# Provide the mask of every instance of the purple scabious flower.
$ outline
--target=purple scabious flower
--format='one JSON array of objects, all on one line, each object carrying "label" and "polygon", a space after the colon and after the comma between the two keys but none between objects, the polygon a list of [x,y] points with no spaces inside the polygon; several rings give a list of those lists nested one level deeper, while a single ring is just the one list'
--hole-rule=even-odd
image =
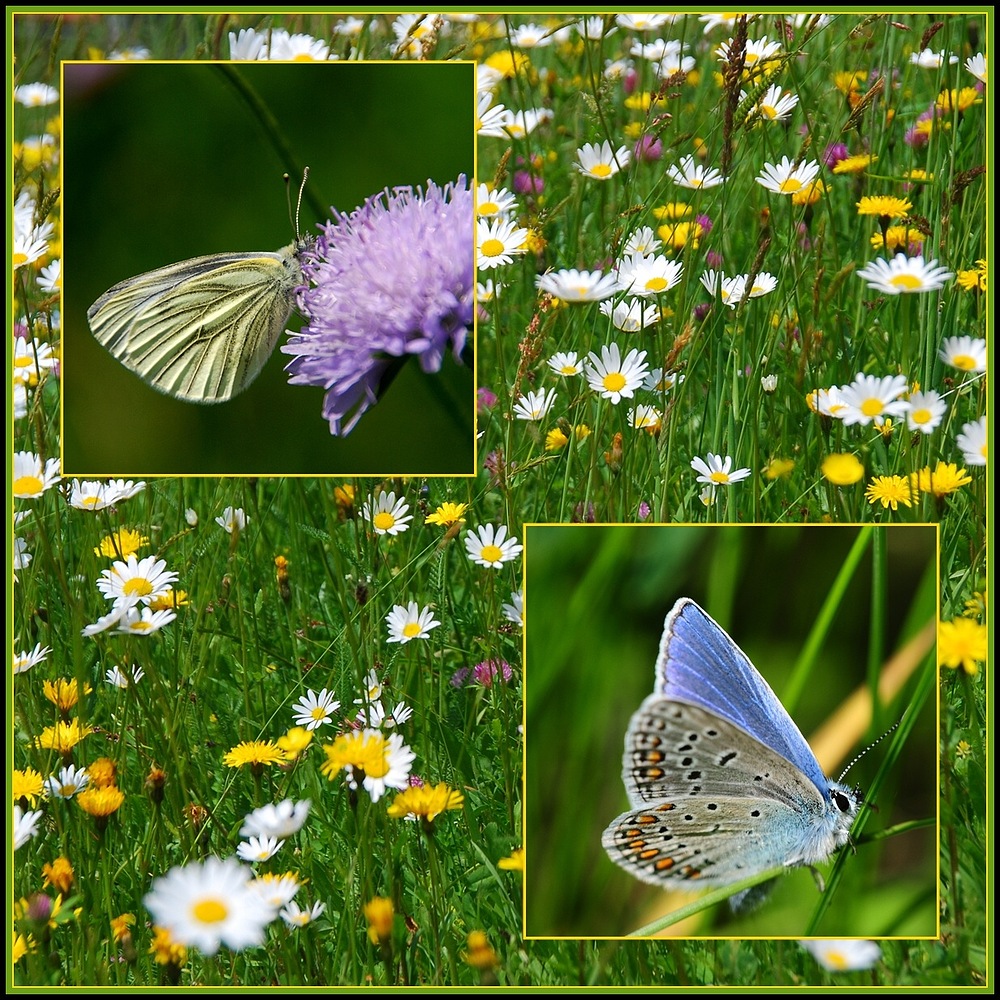
[{"label": "purple scabious flower", "polygon": [[327,390],[322,411],[334,435],[347,435],[376,400],[380,382],[395,360],[416,354],[425,373],[438,371],[449,347],[458,360],[474,318],[473,195],[463,175],[441,188],[428,180],[426,191],[405,186],[380,192],[350,214],[336,211],[302,264],[303,274],[310,283],[300,294],[299,307],[307,322],[281,349],[294,357],[286,366],[291,384],[320,385]]}]

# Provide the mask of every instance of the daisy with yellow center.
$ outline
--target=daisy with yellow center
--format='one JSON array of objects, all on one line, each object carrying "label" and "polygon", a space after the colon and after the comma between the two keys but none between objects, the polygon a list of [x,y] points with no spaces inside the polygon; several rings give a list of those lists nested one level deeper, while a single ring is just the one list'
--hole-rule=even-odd
[{"label": "daisy with yellow center", "polygon": [[389,633],[388,642],[404,644],[414,639],[427,639],[431,630],[439,626],[441,622],[434,619],[433,613],[429,607],[420,608],[416,602],[412,601],[405,606],[396,605],[385,619]]},{"label": "daisy with yellow center", "polygon": [[816,178],[820,170],[819,162],[807,160],[797,164],[786,156],[777,164],[765,163],[760,174],[756,179],[757,183],[776,194],[792,196],[801,191]]},{"label": "daisy with yellow center", "polygon": [[318,694],[310,689],[296,704],[293,709],[293,722],[310,730],[315,730],[334,721],[334,714],[341,705],[330,690],[324,688]]},{"label": "daisy with yellow center", "polygon": [[987,343],[985,339],[964,336],[959,336],[946,338],[942,343],[939,353],[940,359],[950,366],[962,372],[979,373],[985,373],[987,365]]},{"label": "daisy with yellow center", "polygon": [[605,141],[600,144],[586,144],[577,150],[577,162],[574,167],[586,177],[602,181],[606,181],[619,172],[627,167],[631,159],[631,152],[623,145],[614,151],[609,142]]},{"label": "daisy with yellow center", "polygon": [[427,785],[407,788],[399,793],[388,808],[387,815],[393,818],[403,818],[413,821],[419,820],[428,828],[432,825],[437,816],[446,811],[463,808],[464,799],[463,794],[444,783],[434,786]]},{"label": "daisy with yellow center", "polygon": [[22,450],[14,455],[11,491],[15,499],[36,499],[60,480],[59,467],[59,458],[53,458],[43,461],[39,455]]},{"label": "daisy with yellow center", "polygon": [[875,941],[847,939],[845,940],[811,940],[801,942],[803,948],[810,952],[819,964],[829,971],[842,972],[872,968],[881,959],[881,949]]},{"label": "daisy with yellow center", "polygon": [[491,221],[480,219],[476,221],[477,267],[481,270],[505,265],[511,263],[514,257],[524,253],[528,230],[518,226],[513,222],[503,219],[495,219]]},{"label": "daisy with yellow center", "polygon": [[373,802],[377,802],[387,788],[403,789],[407,787],[409,775],[415,755],[403,742],[402,737],[397,733],[386,735],[375,729],[365,729],[341,735],[324,749],[327,760],[319,769],[332,781],[343,769],[349,786],[354,790],[361,784],[369,794]]},{"label": "daisy with yellow center", "polygon": [[821,472],[825,479],[834,485],[841,487],[853,485],[862,479],[864,474],[864,466],[856,455],[848,453],[835,453],[826,456],[821,465]]},{"label": "daisy with yellow center", "polygon": [[955,275],[943,267],[939,267],[936,260],[925,261],[922,255],[911,258],[899,252],[891,261],[878,258],[856,272],[858,277],[865,279],[869,288],[891,295],[928,292],[940,289]]},{"label": "daisy with yellow center", "polygon": [[153,556],[138,561],[133,553],[123,561],[116,561],[110,569],[103,572],[97,582],[97,587],[107,599],[113,601],[116,609],[134,608],[138,604],[148,605],[152,599],[163,595],[178,578],[177,572],[166,571],[166,562]]},{"label": "daisy with yellow center", "polygon": [[616,406],[623,398],[632,398],[637,390],[641,388],[648,371],[646,352],[632,349],[623,360],[617,343],[601,347],[601,355],[590,352],[585,368],[589,387]]},{"label": "daisy with yellow center", "polygon": [[505,188],[491,190],[487,185],[482,183],[477,186],[476,197],[476,214],[478,218],[507,218],[516,207],[516,198],[514,194]]},{"label": "daisy with yellow center", "polygon": [[464,523],[464,515],[470,505],[466,503],[456,503],[448,501],[438,506],[436,510],[427,516],[425,523],[437,525],[443,527],[449,527],[456,524]]},{"label": "daisy with yellow center", "polygon": [[477,564],[489,568],[500,569],[504,563],[515,559],[523,549],[515,536],[508,537],[506,525],[485,524],[467,532],[465,539],[468,558]]},{"label": "daisy with yellow center", "polygon": [[690,465],[698,474],[697,481],[713,487],[720,486],[729,486],[750,476],[752,471],[748,468],[732,469],[734,462],[732,457],[708,453],[707,460],[697,456],[691,460]]},{"label": "daisy with yellow center", "polygon": [[898,510],[898,505],[902,504],[907,507],[911,507],[911,492],[909,480],[904,476],[877,476],[870,480],[865,494],[870,504],[881,503],[884,509],[891,507],[893,511]]},{"label": "daisy with yellow center", "polygon": [[397,499],[395,492],[380,492],[375,501],[366,501],[362,508],[362,516],[371,523],[374,530],[377,534],[395,535],[407,530],[412,516],[408,513],[409,507],[402,495]]}]

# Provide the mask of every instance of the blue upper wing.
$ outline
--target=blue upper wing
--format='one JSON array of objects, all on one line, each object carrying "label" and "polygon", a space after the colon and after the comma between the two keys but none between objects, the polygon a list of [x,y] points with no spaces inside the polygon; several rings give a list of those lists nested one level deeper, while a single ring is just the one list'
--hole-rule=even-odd
[{"label": "blue upper wing", "polygon": [[667,615],[657,664],[656,691],[668,698],[701,706],[739,727],[796,765],[816,786],[825,798],[830,785],[808,744],[765,680],[738,646],[718,624],[690,598],[681,598]]}]

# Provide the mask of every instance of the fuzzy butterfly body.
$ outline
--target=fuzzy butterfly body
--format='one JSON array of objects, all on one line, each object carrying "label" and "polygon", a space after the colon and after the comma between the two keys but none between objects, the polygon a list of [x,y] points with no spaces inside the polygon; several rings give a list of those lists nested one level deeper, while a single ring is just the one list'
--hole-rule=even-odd
[{"label": "fuzzy butterfly body", "polygon": [[625,739],[623,778],[632,809],[616,818],[603,834],[602,843],[612,860],[639,879],[665,887],[723,886],[780,866],[808,865],[824,860],[846,841],[860,802],[857,792],[825,776],[809,746],[762,676],[728,635],[694,602],[684,597],[667,616],[657,664],[655,689],[632,717]]},{"label": "fuzzy butterfly body", "polygon": [[215,403],[226,401],[247,387],[257,377],[273,351],[294,306],[296,288],[303,283],[300,260],[310,241],[299,240],[276,252],[236,252],[197,257],[122,281],[100,296],[88,310],[88,321],[96,339],[118,360],[157,390],[188,402]]}]

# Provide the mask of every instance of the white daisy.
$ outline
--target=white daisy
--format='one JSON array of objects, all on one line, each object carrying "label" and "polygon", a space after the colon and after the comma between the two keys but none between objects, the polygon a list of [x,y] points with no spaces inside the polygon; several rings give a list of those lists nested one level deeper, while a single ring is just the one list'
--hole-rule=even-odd
[{"label": "white daisy", "polygon": [[616,24],[627,31],[644,32],[656,30],[666,24],[672,19],[672,15],[648,13],[640,13],[638,14],[619,14],[615,16]]},{"label": "white daisy", "polygon": [[553,371],[565,377],[579,375],[583,369],[576,352],[559,352],[549,358],[547,364]]},{"label": "white daisy", "polygon": [[39,259],[47,253],[48,247],[47,239],[39,235],[37,230],[24,231],[22,232],[15,230],[13,240],[12,255],[13,265],[15,270]]},{"label": "white daisy", "polygon": [[248,885],[250,889],[259,899],[276,913],[283,906],[287,905],[296,894],[301,885],[296,875],[290,871],[283,874],[275,874],[267,873],[252,879]]},{"label": "white daisy", "polygon": [[290,901],[280,910],[279,915],[289,928],[301,928],[316,920],[325,910],[325,904],[321,902],[316,902],[308,909],[302,909],[295,901]]},{"label": "white daisy", "polygon": [[641,387],[648,370],[645,351],[631,350],[623,361],[617,344],[613,343],[602,347],[600,356],[593,352],[588,355],[586,370],[588,383],[593,390],[616,405],[623,398],[632,398],[635,391]]},{"label": "white daisy", "polygon": [[110,569],[103,571],[96,585],[106,599],[113,601],[115,609],[132,608],[139,604],[148,605],[172,589],[172,584],[180,578],[178,573],[166,570],[166,561],[150,556],[139,560],[133,553],[124,561],[115,561]]},{"label": "white daisy", "polygon": [[515,536],[506,537],[508,528],[504,525],[485,524],[467,532],[465,542],[468,558],[477,564],[489,568],[500,569],[503,563],[515,559],[523,549]]},{"label": "white daisy", "polygon": [[53,458],[43,461],[39,455],[26,451],[15,452],[13,463],[13,476],[11,484],[11,491],[15,499],[36,499],[60,480],[60,463],[58,458]]},{"label": "white daisy", "polygon": [[781,121],[787,119],[799,100],[797,95],[790,93],[783,92],[780,86],[772,85],[766,92],[756,105],[757,112],[764,118],[771,121]]},{"label": "white daisy", "polygon": [[[766,35],[761,40],[746,40],[743,58],[744,70],[751,69],[756,63],[773,58],[780,52],[780,42],[768,42]],[[722,61],[726,62],[730,61],[731,49],[729,41],[718,46],[717,53]]]},{"label": "white daisy", "polygon": [[476,221],[477,267],[483,269],[505,265],[511,263],[515,255],[523,254],[526,250],[525,242],[529,234],[527,229],[519,227],[513,222],[499,218],[492,221],[481,219]]},{"label": "white daisy", "polygon": [[814,390],[807,395],[806,401],[811,410],[823,416],[838,418],[845,408],[845,404],[841,397],[839,386]]},{"label": "white daisy", "polygon": [[509,621],[523,627],[524,623],[524,618],[523,595],[522,590],[511,592],[511,604],[502,604],[502,608],[505,618]]},{"label": "white daisy", "polygon": [[106,493],[111,498],[109,503],[115,503],[132,498],[145,490],[146,486],[144,481],[135,482],[120,479],[116,480],[110,480],[106,485]]},{"label": "white daisy", "polygon": [[488,278],[485,282],[477,282],[476,289],[476,298],[477,302],[480,306],[493,301],[499,297],[505,285]]},{"label": "white daisy", "polygon": [[397,499],[394,491],[387,494],[383,490],[374,501],[365,501],[362,507],[362,517],[371,523],[374,530],[377,534],[395,535],[408,530],[412,515],[408,514],[409,507],[402,495]]},{"label": "white daisy", "polygon": [[174,868],[166,875],[154,880],[144,903],[155,924],[168,930],[175,943],[197,948],[206,954],[214,954],[222,944],[235,951],[264,942],[266,925],[274,918],[275,910],[249,887],[251,871],[232,857],[225,860],[211,856],[203,861],[195,861]]},{"label": "white daisy", "polygon": [[696,457],[690,461],[691,466],[698,474],[697,481],[713,487],[730,485],[751,476],[750,468],[732,469],[733,457],[708,453],[706,459]]},{"label": "white daisy", "polygon": [[311,800],[295,801],[291,799],[286,799],[276,804],[269,804],[256,809],[246,815],[240,831],[241,836],[271,836],[282,840],[287,839],[298,831],[306,822],[311,806]]},{"label": "white daisy", "polygon": [[[927,69],[938,69],[944,65],[946,59],[944,51],[936,52],[929,48],[916,52],[910,53],[910,63],[915,66]],[[959,60],[958,56],[952,54],[947,57],[947,61],[949,65],[957,64]]]},{"label": "white daisy", "polygon": [[937,260],[925,261],[923,256],[909,257],[899,252],[891,262],[879,257],[855,273],[866,281],[869,288],[891,295],[932,291],[942,288],[955,275],[945,268],[937,266]]},{"label": "white daisy", "polygon": [[684,376],[673,372],[664,374],[661,368],[650,369],[641,387],[648,391],[655,392],[662,395],[672,390],[678,385],[684,381]]},{"label": "white daisy", "polygon": [[177,615],[175,611],[167,609],[152,612],[149,607],[138,608],[134,607],[127,610],[124,615],[119,621],[117,631],[123,633],[144,636],[150,635],[158,631],[176,619]]},{"label": "white daisy", "polygon": [[51,651],[50,647],[42,647],[40,643],[36,643],[34,649],[30,651],[15,652],[13,660],[13,674],[25,673],[38,664],[44,661]]},{"label": "white daisy", "polygon": [[481,183],[477,186],[476,197],[476,214],[478,218],[507,218],[517,207],[516,196],[505,188],[491,189],[485,184]]},{"label": "white daisy", "polygon": [[516,401],[513,407],[513,415],[518,419],[529,421],[539,421],[549,412],[557,396],[556,392],[553,388],[547,391],[540,389],[534,391],[530,391]]},{"label": "white daisy", "polygon": [[586,144],[578,149],[576,154],[578,162],[574,166],[584,175],[600,181],[608,180],[617,173],[627,167],[631,159],[631,152],[624,146],[620,146],[617,150],[613,150],[611,145],[607,140],[600,144]]},{"label": "white daisy", "polygon": [[273,857],[285,842],[273,837],[266,836],[264,837],[250,837],[248,841],[242,842],[237,846],[237,855],[240,859],[249,863],[258,863],[266,861]]},{"label": "white daisy", "polygon": [[133,664],[129,671],[124,671],[117,665],[107,670],[105,674],[106,682],[111,685],[122,689],[126,689],[138,683],[144,676],[144,672],[142,668],[137,665]]},{"label": "white daisy", "polygon": [[19,537],[15,537],[13,551],[13,569],[16,571],[24,569],[31,563],[33,556],[27,549],[27,543],[25,539]]},{"label": "white daisy", "polygon": [[293,720],[296,725],[302,726],[311,731],[318,729],[322,726],[334,722],[333,715],[341,705],[332,692],[325,688],[318,693],[310,689],[299,700],[293,707]]},{"label": "white daisy", "polygon": [[215,518],[216,523],[220,525],[227,533],[232,534],[235,532],[242,533],[246,526],[248,520],[242,508],[234,508],[231,506],[227,506],[221,515]]},{"label": "white daisy", "polygon": [[988,71],[987,66],[987,59],[983,53],[977,53],[966,61],[965,68],[981,82],[985,85],[987,82]]},{"label": "white daisy", "polygon": [[515,47],[526,49],[548,46],[552,44],[553,38],[549,30],[533,23],[516,26],[509,34],[510,43]]},{"label": "white daisy", "polygon": [[388,642],[404,644],[414,639],[427,639],[431,630],[442,623],[435,619],[429,607],[420,608],[416,602],[412,601],[405,606],[395,605],[385,619],[388,630]]},{"label": "white daisy", "polygon": [[582,17],[576,24],[576,30],[583,39],[590,41],[598,41],[615,33],[618,28],[614,25],[606,26],[605,19],[601,16]]},{"label": "white daisy", "polygon": [[13,377],[14,384],[36,386],[43,374],[49,372],[58,367],[59,361],[51,345],[36,338],[29,339],[18,335],[14,340]]},{"label": "white daisy", "polygon": [[605,274],[599,271],[581,271],[574,269],[566,269],[558,271],[551,271],[536,277],[536,287],[541,291],[546,292],[561,300],[571,302],[586,302],[599,301],[614,295],[618,290],[617,276],[613,274]]},{"label": "white daisy", "polygon": [[654,253],[662,247],[662,242],[655,234],[651,227],[643,226],[631,233],[625,243],[623,250],[623,256],[627,257],[635,253],[646,254]]},{"label": "white daisy", "polygon": [[49,795],[54,798],[69,799],[88,786],[90,779],[85,768],[80,768],[70,765],[61,768],[58,775],[54,774],[46,779],[45,786]]},{"label": "white daisy", "polygon": [[633,254],[618,263],[618,281],[621,289],[642,297],[650,297],[664,293],[679,284],[683,271],[683,262],[669,259],[662,255]]},{"label": "white daisy", "polygon": [[43,815],[43,811],[39,810],[24,811],[20,805],[16,804],[13,807],[13,846],[15,851],[37,835],[39,822]]},{"label": "white daisy", "polygon": [[765,163],[756,181],[768,190],[781,195],[794,195],[813,181],[819,173],[820,167],[818,162],[811,160],[803,161],[797,165],[786,155],[778,164]]},{"label": "white daisy", "polygon": [[724,179],[720,172],[713,168],[706,168],[696,161],[694,156],[689,155],[684,157],[678,164],[669,166],[666,171],[667,176],[678,185],[685,188],[696,190],[711,188],[722,184]]},{"label": "white daisy", "polygon": [[[376,759],[378,766],[364,772],[363,786],[373,802],[377,802],[388,788],[399,789],[407,787],[415,753],[404,743],[401,735],[397,733],[386,735],[376,730],[364,729],[357,737],[363,740],[367,750],[366,756],[370,755]],[[352,764],[345,767],[348,786],[354,789],[358,787],[357,776]]]},{"label": "white daisy", "polygon": [[662,415],[656,407],[648,404],[641,404],[634,408],[629,408],[627,416],[629,426],[638,429],[650,431],[659,429],[662,419]]},{"label": "white daisy", "polygon": [[907,406],[906,415],[908,428],[912,431],[918,431],[925,434],[929,434],[940,425],[947,410],[947,405],[939,394],[933,390],[911,393],[907,400]]},{"label": "white daisy", "polygon": [[269,32],[265,39],[265,45],[258,54],[258,60],[284,61],[327,61],[330,57],[330,48],[325,42],[310,35],[302,33],[292,34],[283,29],[277,29]]},{"label": "white daisy", "polygon": [[504,126],[506,134],[513,138],[523,138],[535,130],[541,124],[551,121],[555,113],[549,109],[528,109],[511,114]]},{"label": "white daisy", "polygon": [[799,941],[801,946],[811,954],[821,966],[832,972],[854,971],[872,968],[881,958],[881,949],[875,941],[853,939],[837,940],[813,940]]},{"label": "white daisy", "polygon": [[950,366],[961,371],[977,373],[982,373],[986,371],[987,363],[987,343],[985,339],[966,336],[947,337],[942,343],[939,353],[939,358]]},{"label": "white daisy", "polygon": [[882,424],[886,417],[899,416],[906,412],[907,404],[900,397],[907,392],[908,384],[903,375],[879,377],[859,373],[851,384],[839,387],[838,393],[840,406],[834,415],[848,425],[868,425],[874,421],[877,426]]},{"label": "white daisy", "polygon": [[509,135],[507,128],[513,119],[513,115],[501,104],[493,104],[493,94],[484,90],[477,99],[476,132],[479,136],[507,139]]},{"label": "white daisy", "polygon": [[963,453],[963,457],[965,465],[982,466],[987,465],[988,457],[988,447],[986,419],[985,415],[976,421],[967,422],[962,428],[956,439],[957,446]]},{"label": "white daisy", "polygon": [[762,391],[769,395],[774,393],[777,387],[778,379],[777,374],[769,374],[761,377],[761,383]]},{"label": "white daisy", "polygon": [[13,95],[16,102],[26,107],[38,107],[49,106],[59,102],[59,93],[57,89],[47,84],[41,83],[32,83],[15,86]]},{"label": "white daisy", "polygon": [[638,332],[657,323],[660,318],[659,306],[646,304],[638,297],[613,304],[609,301],[601,302],[600,311],[610,318],[614,327],[624,332]]}]

